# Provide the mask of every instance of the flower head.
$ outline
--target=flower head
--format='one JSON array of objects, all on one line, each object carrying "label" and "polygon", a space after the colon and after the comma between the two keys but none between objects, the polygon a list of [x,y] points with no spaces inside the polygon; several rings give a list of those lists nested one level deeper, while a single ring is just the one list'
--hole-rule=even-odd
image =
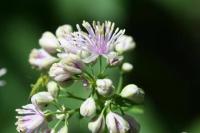
[{"label": "flower head", "polygon": [[23,108],[21,109],[16,109],[16,112],[20,115],[16,117],[18,120],[15,124],[17,125],[17,131],[19,132],[26,133],[30,133],[42,131],[46,131],[47,129],[47,124],[45,119],[45,115],[43,113],[38,107],[33,105],[34,104],[29,104],[21,107]]},{"label": "flower head", "polygon": [[30,64],[40,69],[46,68],[48,67],[53,63],[57,61],[57,59],[46,52],[45,50],[41,49],[33,49],[30,54],[29,59]]},{"label": "flower head", "polygon": [[95,60],[96,60],[97,57],[101,55],[103,56],[107,56],[109,53],[115,49],[115,46],[118,42],[121,36],[124,34],[125,30],[119,30],[119,28],[114,29],[115,24],[110,22],[111,21],[106,21],[103,23],[93,21],[92,27],[88,22],[84,21],[83,20],[82,26],[86,29],[87,33],[83,31],[82,30],[78,24],[77,27],[78,31],[66,36],[66,41],[60,43],[66,49],[66,51],[75,52],[77,53],[83,51],[90,53],[88,57],[84,59],[85,64],[86,63],[89,63]]}]

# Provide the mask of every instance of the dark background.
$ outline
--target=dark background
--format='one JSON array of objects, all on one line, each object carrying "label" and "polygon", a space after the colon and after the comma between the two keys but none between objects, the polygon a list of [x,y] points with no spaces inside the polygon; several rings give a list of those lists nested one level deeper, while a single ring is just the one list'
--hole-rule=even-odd
[{"label": "dark background", "polygon": [[3,78],[8,84],[0,89],[0,126],[1,124],[0,132],[5,133],[16,133],[14,124],[15,120],[15,114],[14,110],[27,102],[28,94],[30,90],[30,84],[34,82],[39,74],[37,71],[32,70],[28,62],[29,53],[31,49],[38,46],[38,40],[43,32],[47,30],[54,32],[59,25],[66,24],[72,24],[75,28],[75,24],[80,23],[84,20],[90,21],[95,20],[103,21],[108,20],[114,21],[119,28],[125,28],[127,34],[133,36],[137,45],[136,49],[128,54],[129,59],[134,65],[134,71],[126,76],[126,83],[135,83],[143,88],[146,92],[145,107],[145,113],[137,117],[142,126],[142,133],[175,133],[185,131],[189,133],[200,133],[200,113],[199,104],[200,98],[199,94],[200,72],[200,1],[196,0],[110,0],[57,0],[41,1],[37,0],[33,1],[22,0],[14,1],[1,0],[0,10],[0,67],[6,67],[8,71],[7,75]]}]

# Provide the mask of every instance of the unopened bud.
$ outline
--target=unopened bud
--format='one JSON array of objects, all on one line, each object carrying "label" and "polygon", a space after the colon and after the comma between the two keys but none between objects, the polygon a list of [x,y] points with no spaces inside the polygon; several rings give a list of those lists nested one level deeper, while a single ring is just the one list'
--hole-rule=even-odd
[{"label": "unopened bud", "polygon": [[100,116],[96,119],[88,123],[88,127],[91,132],[94,133],[102,133],[104,131],[105,127],[105,119],[103,115],[104,114],[100,114]]},{"label": "unopened bud", "polygon": [[52,81],[50,81],[49,83],[48,81],[47,88],[49,93],[55,98],[57,97],[59,92],[59,88],[56,82]]},{"label": "unopened bud", "polygon": [[137,86],[133,84],[128,84],[130,85],[125,86],[121,92],[120,95],[124,98],[128,99],[136,103],[140,103],[143,102],[144,98],[144,91],[140,88]]},{"label": "unopened bud", "polygon": [[52,64],[57,61],[57,58],[54,57],[47,53],[45,50],[41,49],[33,49],[30,54],[29,59],[29,63],[35,67],[36,67],[40,69],[46,68],[50,66]]},{"label": "unopened bud", "polygon": [[64,68],[68,71],[73,74],[79,74],[81,73],[84,66],[83,62],[82,61],[79,56],[72,54],[68,54],[67,58],[63,58],[61,61],[61,62],[64,66]]},{"label": "unopened bud", "polygon": [[126,62],[122,64],[122,70],[125,72],[129,72],[133,69],[133,65],[127,62]]},{"label": "unopened bud", "polygon": [[91,96],[90,98],[87,98],[81,105],[80,110],[80,114],[83,116],[88,117],[92,115],[96,112],[96,105],[94,100]]},{"label": "unopened bud", "polygon": [[31,100],[32,104],[37,105],[40,107],[42,107],[52,102],[54,99],[50,93],[48,92],[41,92],[37,93],[31,97]]},{"label": "unopened bud", "polygon": [[122,54],[124,52],[135,48],[136,45],[132,37],[131,36],[123,35],[119,41],[119,43],[115,46],[115,50],[119,53]]},{"label": "unopened bud", "polygon": [[67,24],[64,25],[60,26],[59,26],[56,31],[56,36],[60,38],[60,37],[64,37],[70,33],[72,32],[72,26]]},{"label": "unopened bud", "polygon": [[110,67],[111,66],[115,66],[119,65],[122,61],[123,60],[123,56],[119,56],[116,52],[112,52],[110,53],[109,53],[107,57],[107,61]]},{"label": "unopened bud", "polygon": [[128,122],[122,117],[116,113],[112,112],[109,112],[106,116],[106,124],[110,133],[125,133],[129,131],[130,127]]},{"label": "unopened bud", "polygon": [[41,39],[40,37],[39,42],[40,46],[48,52],[51,53],[55,53],[57,48],[59,47],[59,43],[57,39],[52,33],[47,31],[48,32],[45,32],[43,33]]},{"label": "unopened bud", "polygon": [[49,76],[53,78],[55,81],[62,82],[69,80],[71,76],[71,73],[65,69],[63,64],[61,63],[54,63],[51,67],[49,71]]},{"label": "unopened bud", "polygon": [[100,95],[104,96],[108,96],[112,94],[113,91],[112,82],[110,79],[97,79],[96,82],[96,89]]}]

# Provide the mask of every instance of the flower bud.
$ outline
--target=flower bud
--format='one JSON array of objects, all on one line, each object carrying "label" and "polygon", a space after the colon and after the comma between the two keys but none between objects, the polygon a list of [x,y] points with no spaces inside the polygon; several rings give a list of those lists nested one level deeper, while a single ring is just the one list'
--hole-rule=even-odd
[{"label": "flower bud", "polygon": [[125,72],[129,72],[133,69],[133,65],[127,62],[126,62],[122,64],[122,70]]},{"label": "flower bud", "polygon": [[139,133],[140,131],[140,126],[138,122],[132,117],[128,115],[125,115],[124,117],[127,121],[129,124],[130,128],[129,133]]},{"label": "flower bud", "polygon": [[58,96],[59,90],[57,83],[53,81],[49,81],[51,82],[48,82],[47,87],[49,93],[55,98]]},{"label": "flower bud", "polygon": [[68,54],[67,58],[63,58],[61,61],[61,62],[64,66],[64,68],[68,71],[73,74],[79,74],[81,73],[84,66],[83,62],[82,61],[79,57],[79,56],[72,54]]},{"label": "flower bud", "polygon": [[66,124],[56,133],[68,133],[68,128]]},{"label": "flower bud", "polygon": [[124,118],[117,114],[113,112],[109,112],[106,117],[106,124],[108,129],[110,133],[126,133],[128,132],[130,128],[129,124]]},{"label": "flower bud", "polygon": [[55,53],[57,48],[59,47],[59,43],[57,39],[52,33],[47,31],[48,32],[45,32],[43,33],[41,39],[40,37],[39,42],[40,46],[48,52],[51,53]]},{"label": "flower bud", "polygon": [[88,123],[88,127],[91,132],[94,133],[102,133],[104,131],[105,127],[105,119],[103,115],[104,114],[100,114],[100,116],[96,119]]},{"label": "flower bud", "polygon": [[124,52],[135,48],[136,45],[132,37],[131,36],[123,35],[119,41],[119,43],[115,46],[115,50],[119,53],[121,54],[124,53]]},{"label": "flower bud", "polygon": [[70,79],[71,75],[71,73],[65,69],[63,64],[61,63],[54,63],[51,67],[49,71],[50,78],[51,77],[56,81],[61,82],[68,81],[66,80]]},{"label": "flower bud", "polygon": [[122,61],[123,60],[123,56],[119,56],[116,52],[112,52],[108,54],[107,57],[107,61],[110,66],[115,66],[119,65]]},{"label": "flower bud", "polygon": [[110,79],[97,79],[96,82],[96,89],[100,95],[104,96],[108,96],[112,94],[113,91],[112,82]]},{"label": "flower bud", "polygon": [[36,67],[40,69],[46,68],[50,66],[52,64],[57,61],[57,58],[54,57],[47,53],[45,50],[41,49],[33,49],[30,54],[29,59],[29,63],[35,67]]},{"label": "flower bud", "polygon": [[31,97],[31,100],[32,104],[36,105],[40,107],[42,107],[48,104],[54,100],[54,99],[50,93],[48,92],[40,92],[36,94]]},{"label": "flower bud", "polygon": [[59,26],[56,31],[56,35],[58,38],[63,37],[64,37],[70,33],[72,32],[72,26],[67,24],[64,25],[60,26]]},{"label": "flower bud", "polygon": [[121,92],[120,95],[124,98],[128,99],[136,103],[140,103],[143,102],[144,98],[144,91],[140,88],[137,86],[133,84],[128,84],[130,85],[125,86]]},{"label": "flower bud", "polygon": [[96,105],[94,100],[93,97],[89,97],[91,98],[87,98],[81,105],[80,110],[80,114],[85,117],[88,117],[92,115],[96,112]]}]

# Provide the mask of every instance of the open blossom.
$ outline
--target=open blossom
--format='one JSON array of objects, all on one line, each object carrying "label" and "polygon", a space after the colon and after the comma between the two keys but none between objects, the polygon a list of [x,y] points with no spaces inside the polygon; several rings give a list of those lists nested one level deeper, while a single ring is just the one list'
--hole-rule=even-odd
[{"label": "open blossom", "polygon": [[43,132],[47,130],[47,124],[45,118],[45,116],[41,110],[36,106],[32,104],[27,104],[29,105],[22,106],[22,109],[16,109],[16,112],[20,115],[16,117],[18,120],[15,124],[17,125],[17,131],[19,132],[26,133],[30,133],[42,131]]},{"label": "open blossom", "polygon": [[[5,68],[1,68],[0,71],[0,77],[4,76],[6,74],[7,70]],[[0,79],[0,86],[4,86],[5,85],[5,81],[1,81]]]},{"label": "open blossom", "polygon": [[59,47],[59,42],[53,33],[46,31],[48,32],[45,32],[43,33],[41,39],[40,37],[39,42],[40,46],[48,52],[51,53],[55,53],[56,52],[58,47]]},{"label": "open blossom", "polygon": [[116,24],[109,22],[111,21],[106,21],[103,23],[97,22],[97,24],[94,20],[92,27],[88,22],[84,21],[83,21],[82,25],[87,31],[87,33],[81,30],[80,26],[78,24],[77,27],[78,31],[76,32],[71,33],[70,35],[66,36],[65,41],[62,41],[61,44],[67,52],[80,53],[81,51],[85,51],[90,54],[83,60],[85,63],[89,63],[96,60],[100,55],[104,56],[105,57],[112,51],[114,51],[115,47],[115,45],[119,43],[119,41],[120,37],[124,34],[125,30],[119,30],[119,28],[116,28],[115,30],[114,25]]},{"label": "open blossom", "polygon": [[57,58],[54,57],[49,54],[43,49],[33,49],[30,54],[29,59],[29,63],[34,66],[40,69],[46,68],[48,67],[53,63],[57,61]]}]

